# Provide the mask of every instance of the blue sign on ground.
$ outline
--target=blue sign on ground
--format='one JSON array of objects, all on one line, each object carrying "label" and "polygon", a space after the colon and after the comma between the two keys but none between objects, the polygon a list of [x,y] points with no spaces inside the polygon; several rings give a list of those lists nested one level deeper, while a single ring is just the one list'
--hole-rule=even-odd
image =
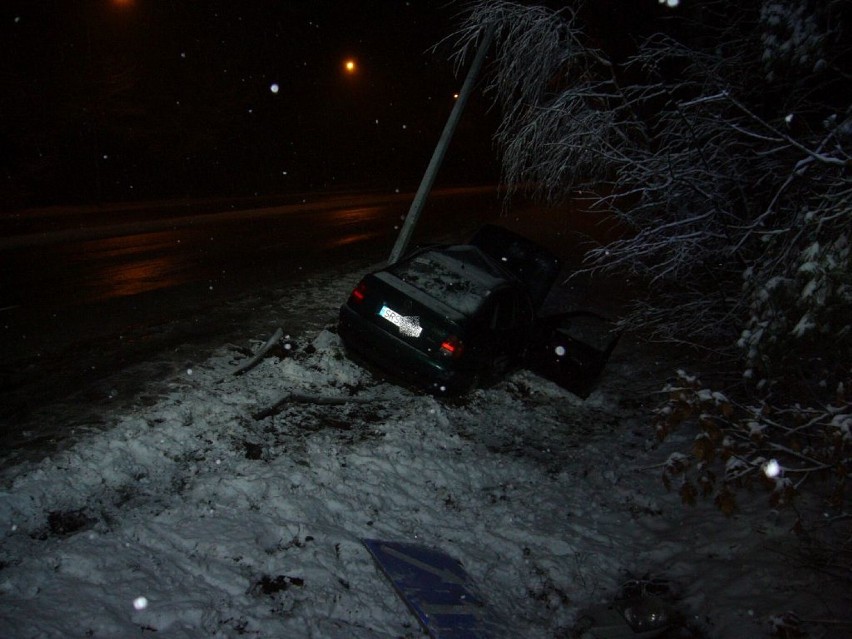
[{"label": "blue sign on ground", "polygon": [[488,639],[489,635],[486,631],[488,621],[484,603],[474,592],[468,576],[459,562],[442,551],[416,544],[363,539],[363,543],[371,553],[381,569],[433,639]]}]

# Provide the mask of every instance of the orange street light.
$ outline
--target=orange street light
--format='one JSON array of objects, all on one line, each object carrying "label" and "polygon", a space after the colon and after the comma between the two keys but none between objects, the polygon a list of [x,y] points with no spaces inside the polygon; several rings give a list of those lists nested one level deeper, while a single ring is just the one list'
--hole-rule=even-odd
[{"label": "orange street light", "polygon": [[350,74],[354,74],[357,69],[356,62],[352,59],[347,59],[344,63],[344,68],[346,72]]}]

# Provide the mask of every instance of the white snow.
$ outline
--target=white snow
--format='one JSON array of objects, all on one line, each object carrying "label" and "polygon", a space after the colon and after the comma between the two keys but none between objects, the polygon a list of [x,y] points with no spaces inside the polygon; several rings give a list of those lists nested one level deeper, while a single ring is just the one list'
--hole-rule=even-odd
[{"label": "white snow", "polygon": [[[227,343],[203,360],[183,365],[128,408],[102,415],[99,426],[78,426],[76,439],[44,460],[3,464],[0,500],[0,636],[13,638],[122,637],[216,638],[235,637],[391,638],[423,636],[417,623],[374,564],[360,540],[367,537],[437,546],[461,561],[481,591],[491,614],[505,622],[507,637],[563,637],[585,607],[610,600],[626,579],[648,575],[669,581],[692,628],[712,637],[764,637],[793,611],[802,619],[831,619],[841,615],[843,591],[826,592],[824,578],[793,561],[792,513],[768,510],[765,494],[740,495],[740,513],[727,520],[707,501],[689,509],[660,482],[662,467],[688,448],[695,433],[687,429],[660,445],[650,422],[653,396],[673,369],[624,337],[598,389],[585,401],[525,371],[462,400],[442,401],[381,381],[347,359],[334,332],[288,324],[290,350],[282,349],[242,376],[230,374],[249,354]],[[325,309],[329,326],[359,273],[311,284],[312,304]],[[343,405],[291,401],[274,417],[251,417],[289,392],[295,397],[359,398]],[[283,320],[300,297],[288,292],[275,307]]]}]

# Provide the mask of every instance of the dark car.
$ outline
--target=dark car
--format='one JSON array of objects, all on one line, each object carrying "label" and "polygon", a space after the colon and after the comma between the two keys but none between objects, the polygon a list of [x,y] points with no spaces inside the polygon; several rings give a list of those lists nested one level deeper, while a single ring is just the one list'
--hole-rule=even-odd
[{"label": "dark car", "polygon": [[436,394],[461,394],[479,383],[490,384],[511,371],[531,364],[559,377],[559,364],[542,352],[552,346],[564,324],[562,315],[541,319],[537,313],[560,271],[559,261],[544,248],[501,227],[490,225],[484,227],[466,244],[420,248],[395,264],[364,276],[340,310],[339,333],[348,350],[392,376],[414,384]]}]

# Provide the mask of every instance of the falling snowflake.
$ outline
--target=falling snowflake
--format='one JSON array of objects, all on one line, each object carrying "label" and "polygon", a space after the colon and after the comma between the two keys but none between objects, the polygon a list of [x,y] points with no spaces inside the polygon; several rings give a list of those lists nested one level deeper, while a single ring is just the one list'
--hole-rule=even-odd
[{"label": "falling snowflake", "polygon": [[763,471],[766,476],[770,478],[774,478],[779,476],[781,469],[780,465],[774,458],[765,463],[763,467]]}]

